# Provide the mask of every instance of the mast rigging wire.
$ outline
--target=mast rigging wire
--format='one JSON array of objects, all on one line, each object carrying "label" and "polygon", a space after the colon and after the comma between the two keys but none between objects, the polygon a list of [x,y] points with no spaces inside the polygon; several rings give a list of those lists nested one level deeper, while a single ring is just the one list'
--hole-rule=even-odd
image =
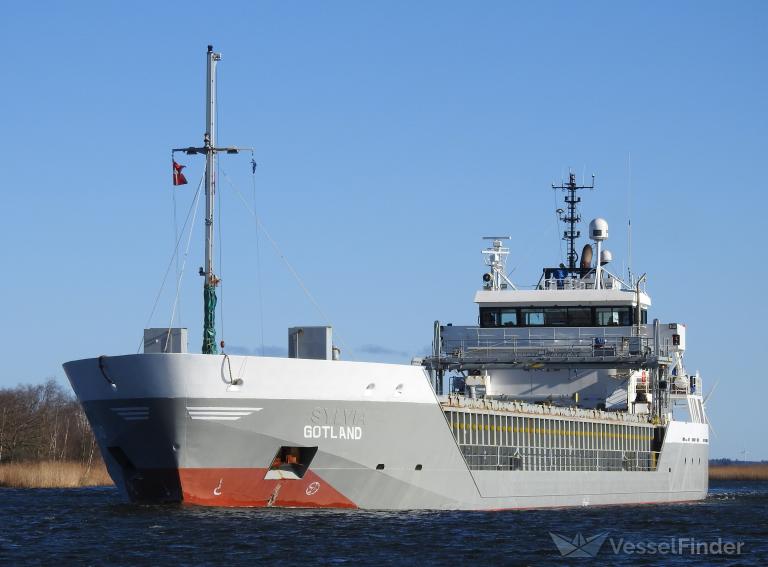
[{"label": "mast rigging wire", "polygon": [[[220,343],[223,351],[225,343],[225,331],[223,301],[223,262],[222,229],[222,201],[221,194],[218,190],[218,181],[221,172],[220,163],[220,159],[215,160],[216,173],[214,180],[213,190],[218,201],[217,205],[218,219],[217,225],[218,233],[218,240],[219,288],[218,301],[220,326],[221,330]],[[220,112],[218,102],[218,81],[213,84],[216,90],[214,94],[214,111],[217,118],[215,125],[215,139],[219,141],[219,134]]]},{"label": "mast rigging wire", "polygon": [[[257,288],[258,302],[260,329],[260,352],[263,357],[265,353],[264,342],[264,316],[263,305],[262,282],[261,264],[260,257],[260,242],[258,221],[255,223],[256,243],[256,258]],[[254,156],[253,150],[251,150],[251,170],[253,210],[255,212],[257,208],[256,180],[255,176],[257,165]]]},{"label": "mast rigging wire", "polygon": [[190,248],[194,226],[199,206],[199,191],[196,195],[193,217],[189,229],[189,234],[181,266],[181,270],[177,279],[176,292],[174,301],[164,350],[167,351],[168,343],[169,342],[177,307],[179,300],[181,282],[183,278],[184,271]]},{"label": "mast rigging wire", "polygon": [[[223,303],[223,257],[222,234],[222,220],[223,214],[221,192],[218,191],[218,187],[214,184],[214,189],[218,202],[217,204],[218,218],[217,226],[218,230],[218,239],[219,287],[219,299],[218,303],[219,307],[219,315],[221,330],[220,340],[222,345],[226,344],[225,339],[225,329]],[[216,179],[218,180],[220,176],[220,160],[216,160],[216,166],[217,172]],[[217,139],[218,137],[218,122],[217,124]]]},{"label": "mast rigging wire", "polygon": [[[167,278],[178,252],[180,241],[192,213],[194,205],[198,198],[203,183],[204,177],[201,177],[195,195],[188,211],[183,225],[181,231],[182,234],[177,238],[173,252],[169,261],[159,289],[154,300],[153,306],[144,326],[147,329],[156,310],[166,282]],[[143,343],[143,336],[137,350],[137,354],[140,353]]]},{"label": "mast rigging wire", "polygon": [[[305,294],[327,325],[331,326],[330,319],[322,309],[301,278],[270,234],[238,188],[234,184],[225,171],[222,172],[223,177],[238,196],[249,213],[253,216],[258,228],[260,228],[278,255],[284,263]],[[351,354],[351,352],[343,343],[340,336],[337,343],[342,346]]]},{"label": "mast rigging wire", "polygon": [[[177,205],[176,190],[172,190],[173,212],[174,236],[174,242],[178,242],[179,235],[177,215]],[[179,259],[178,254],[175,254],[175,274],[177,279],[179,276]],[[179,316],[181,319],[181,313],[179,310]],[[173,152],[172,155],[172,163],[173,161]]]}]

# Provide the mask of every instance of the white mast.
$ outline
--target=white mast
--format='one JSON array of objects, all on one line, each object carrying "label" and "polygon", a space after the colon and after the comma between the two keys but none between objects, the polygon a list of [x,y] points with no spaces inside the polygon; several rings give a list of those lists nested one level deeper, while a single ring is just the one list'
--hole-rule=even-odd
[{"label": "white mast", "polygon": [[213,271],[214,222],[214,200],[216,188],[215,167],[216,153],[215,149],[216,91],[216,64],[221,58],[221,54],[213,52],[213,47],[209,44],[207,56],[206,103],[206,126],[204,141],[206,160],[205,187],[206,206],[205,223],[205,264],[204,268],[206,285],[215,286],[217,281]]},{"label": "white mast", "polygon": [[230,154],[238,154],[241,148],[234,147],[216,147],[215,143],[216,133],[216,63],[221,60],[221,54],[213,51],[213,46],[208,45],[207,56],[206,97],[206,127],[203,147],[174,148],[173,152],[183,152],[189,155],[200,154],[206,155],[205,187],[206,206],[205,221],[205,254],[204,267],[200,267],[200,275],[204,277],[204,324],[202,354],[217,354],[215,323],[216,289],[220,279],[215,275],[213,263],[215,210],[214,209],[216,189],[216,153],[223,152]]},{"label": "white mast", "polygon": [[608,238],[608,222],[601,218],[596,218],[591,221],[589,227],[589,235],[591,240],[595,241],[597,250],[595,266],[595,289],[602,289],[602,264],[601,266],[602,256],[601,243]]},{"label": "white mast", "polygon": [[202,354],[217,354],[215,322],[215,310],[217,301],[215,289],[219,279],[214,275],[213,266],[214,226],[214,202],[216,188],[215,159],[217,149],[215,145],[216,81],[216,64],[221,58],[221,54],[213,52],[213,47],[209,44],[207,56],[206,101],[206,128],[204,136],[204,150],[206,157],[205,190],[206,204],[205,229],[205,264],[203,274],[205,279],[204,284],[204,324]]},{"label": "white mast", "polygon": [[509,255],[509,248],[503,246],[503,241],[512,238],[509,236],[491,236],[482,238],[485,240],[490,240],[493,242],[492,246],[482,251],[486,265],[491,268],[491,272],[484,274],[484,278],[486,288],[496,291],[500,290],[508,286],[515,290],[517,289],[506,274],[505,266],[506,256]]}]

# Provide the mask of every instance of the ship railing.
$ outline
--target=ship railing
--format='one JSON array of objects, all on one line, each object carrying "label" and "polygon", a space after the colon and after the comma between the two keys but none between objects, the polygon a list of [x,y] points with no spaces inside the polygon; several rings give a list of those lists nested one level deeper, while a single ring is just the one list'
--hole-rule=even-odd
[{"label": "ship railing", "polygon": [[635,471],[641,472],[656,471],[660,453],[652,451],[638,451],[616,450],[520,447],[471,445],[460,445],[463,456],[471,470],[516,471]]},{"label": "ship railing", "polygon": [[[535,288],[541,290],[588,290],[595,289],[595,283],[594,279],[573,278],[556,279],[558,278],[547,278],[541,280],[540,284]],[[627,290],[628,288],[622,284],[622,282],[613,278],[606,278],[603,282],[602,289],[622,289]]]},{"label": "ship railing", "polygon": [[560,279],[552,277],[554,278],[543,278],[537,288],[537,289],[548,290],[581,290],[594,289],[595,285],[593,279],[574,278],[570,277]]},{"label": "ship railing", "polygon": [[[571,270],[566,270],[570,275],[563,274],[563,270],[552,268],[548,269],[546,267],[535,289],[567,289],[576,290],[595,289],[595,285],[596,281],[594,268]],[[620,277],[605,268],[602,268],[601,284],[601,289],[621,289],[629,291],[633,291],[636,289],[634,280],[625,281]],[[641,288],[645,293],[645,284]],[[557,277],[558,271],[562,277]]]},{"label": "ship railing", "polygon": [[628,336],[594,336],[570,338],[542,337],[529,336],[522,338],[519,334],[493,333],[485,333],[479,327],[475,336],[455,339],[443,338],[442,350],[445,355],[459,359],[470,359],[502,355],[515,359],[550,357],[571,358],[603,358],[607,357],[630,358],[646,358],[653,352],[653,339],[648,337]]},{"label": "ship railing", "polygon": [[[580,408],[569,405],[562,406],[549,404],[533,403],[514,399],[486,398],[473,398],[460,394],[450,394],[440,397],[444,410],[453,409],[451,408],[500,412],[513,412],[535,417],[544,416],[577,417],[587,419],[595,419],[614,424],[647,424],[649,420],[647,414],[633,414],[625,412],[608,411],[591,408]],[[650,391],[647,386],[638,384],[636,391],[646,393]],[[572,397],[568,395],[568,400],[573,401]]]},{"label": "ship railing", "polygon": [[679,386],[673,384],[669,390],[670,395],[677,396],[687,396],[696,393],[696,390],[689,385],[684,387]]}]

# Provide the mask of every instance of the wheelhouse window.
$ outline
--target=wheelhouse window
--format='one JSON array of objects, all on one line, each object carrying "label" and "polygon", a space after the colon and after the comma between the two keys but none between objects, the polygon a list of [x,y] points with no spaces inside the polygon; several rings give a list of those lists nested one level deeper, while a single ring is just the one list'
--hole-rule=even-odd
[{"label": "wheelhouse window", "polygon": [[598,307],[596,310],[596,322],[597,326],[627,326],[631,325],[631,312],[629,307]]},{"label": "wheelhouse window", "polygon": [[[582,327],[605,326],[631,326],[636,316],[634,308],[621,306],[597,307],[576,306],[572,307],[526,307],[522,308],[506,307],[480,307],[480,327]],[[641,323],[647,323],[647,311],[642,309],[640,315]]]},{"label": "wheelhouse window", "polygon": [[643,324],[647,324],[647,309],[642,309],[641,307],[641,323]]},{"label": "wheelhouse window", "polygon": [[568,310],[565,308],[548,308],[544,310],[545,318],[545,326],[568,326]]},{"label": "wheelhouse window", "polygon": [[499,326],[499,310],[494,308],[480,308],[480,327],[495,327]]},{"label": "wheelhouse window", "polygon": [[501,309],[500,318],[500,325],[504,327],[517,326],[518,322],[517,310],[513,308],[507,308],[505,309]]},{"label": "wheelhouse window", "polygon": [[590,307],[569,307],[567,311],[568,313],[568,326],[584,327],[593,325],[592,310]]},{"label": "wheelhouse window", "polygon": [[624,308],[614,308],[614,312],[618,312],[619,318],[619,326],[630,326],[632,323],[632,310],[628,306]]},{"label": "wheelhouse window", "polygon": [[523,325],[526,326],[544,326],[545,322],[544,308],[534,308],[532,309],[523,309],[521,310]]}]

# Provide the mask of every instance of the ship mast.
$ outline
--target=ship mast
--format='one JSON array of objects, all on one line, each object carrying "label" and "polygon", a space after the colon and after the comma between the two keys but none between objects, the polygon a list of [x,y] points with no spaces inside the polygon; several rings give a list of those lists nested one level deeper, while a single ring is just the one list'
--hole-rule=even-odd
[{"label": "ship mast", "polygon": [[205,185],[206,210],[205,217],[205,262],[203,275],[204,279],[204,321],[202,354],[217,354],[215,323],[215,309],[217,301],[215,288],[218,282],[213,270],[214,222],[214,200],[216,187],[215,166],[216,152],[215,148],[216,88],[216,64],[221,58],[221,54],[213,52],[213,47],[209,44],[207,56],[206,101],[206,130],[204,136],[204,146],[206,158]]},{"label": "ship mast", "polygon": [[241,148],[231,147],[216,147],[215,141],[216,131],[216,63],[221,60],[221,54],[213,51],[213,46],[209,45],[207,52],[206,94],[206,124],[203,147],[193,147],[174,149],[173,152],[183,152],[189,155],[198,154],[204,154],[206,158],[205,183],[205,197],[206,201],[205,222],[205,252],[204,267],[200,268],[199,274],[204,277],[204,320],[202,354],[216,354],[218,350],[216,343],[215,316],[215,310],[217,302],[216,289],[220,279],[215,275],[213,258],[214,244],[214,237],[216,178],[216,154],[222,152],[233,154],[238,154]]},{"label": "ship mast", "polygon": [[[588,186],[586,185],[577,185],[574,172],[570,172],[568,183],[557,186],[552,183],[552,189],[561,189],[568,192],[564,199],[567,205],[567,210],[561,214],[560,220],[569,226],[568,230],[564,231],[562,239],[568,243],[568,251],[567,255],[568,263],[568,269],[572,271],[576,269],[576,264],[579,257],[576,251],[576,240],[580,235],[580,231],[575,229],[576,224],[580,222],[581,218],[576,205],[581,201],[580,197],[576,196],[576,191],[582,189],[594,189],[594,174],[592,177],[592,184]],[[558,212],[562,212],[559,208]]]}]

